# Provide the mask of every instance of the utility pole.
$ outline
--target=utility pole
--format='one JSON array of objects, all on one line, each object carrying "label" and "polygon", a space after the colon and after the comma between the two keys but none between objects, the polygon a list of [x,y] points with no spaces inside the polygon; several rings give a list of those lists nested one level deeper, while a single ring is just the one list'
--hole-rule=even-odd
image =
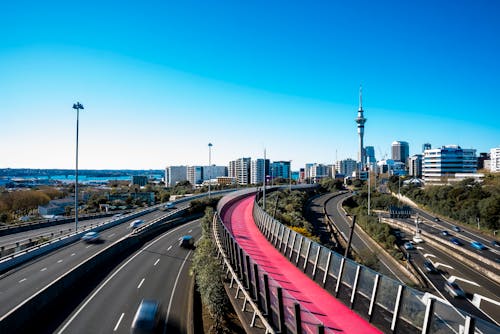
[{"label": "utility pole", "polygon": [[76,155],[75,176],[75,233],[79,232],[78,231],[78,149],[79,127],[79,111],[80,109],[84,109],[83,105],[81,103],[77,102],[78,103],[74,103],[72,108],[77,110],[76,134]]}]

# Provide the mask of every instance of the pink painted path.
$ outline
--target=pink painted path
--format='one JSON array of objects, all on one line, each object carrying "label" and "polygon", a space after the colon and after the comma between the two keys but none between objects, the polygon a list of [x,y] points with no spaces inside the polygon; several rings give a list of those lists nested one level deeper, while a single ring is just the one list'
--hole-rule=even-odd
[{"label": "pink painted path", "polygon": [[224,223],[234,236],[238,243],[262,269],[266,270],[269,276],[280,283],[281,287],[301,303],[301,308],[305,308],[324,324],[326,330],[335,333],[383,333],[373,326],[327,292],[298,269],[271,244],[260,231],[254,221],[252,213],[254,201],[254,197],[250,196],[232,205],[223,218]]}]

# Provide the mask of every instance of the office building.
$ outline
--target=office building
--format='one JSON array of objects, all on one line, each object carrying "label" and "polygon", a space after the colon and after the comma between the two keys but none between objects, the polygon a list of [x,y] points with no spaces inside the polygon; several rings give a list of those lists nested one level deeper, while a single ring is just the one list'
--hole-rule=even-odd
[{"label": "office building", "polygon": [[405,165],[407,162],[407,160],[409,156],[409,145],[407,142],[403,141],[394,141],[391,146],[392,156],[392,160],[397,161],[403,162]]},{"label": "office building", "polygon": [[478,178],[478,174],[476,174],[477,166],[476,149],[463,149],[457,145],[448,145],[440,148],[427,150],[424,153],[422,173],[426,185],[431,184],[441,185],[462,180],[468,177]]},{"label": "office building", "polygon": [[228,170],[227,166],[219,166],[214,165],[210,166],[204,166],[203,169],[203,181],[211,179],[213,180],[217,178],[218,177],[223,177],[228,175]]},{"label": "office building", "polygon": [[500,147],[496,148],[494,148],[490,149],[490,171],[496,173],[500,172]]},{"label": "office building", "polygon": [[326,165],[322,164],[315,163],[311,165],[310,165],[308,169],[308,173],[307,178],[308,178],[314,182],[316,182],[321,179],[329,176],[329,173],[331,176],[331,165],[330,167]]},{"label": "office building", "polygon": [[165,168],[165,184],[167,187],[171,187],[175,186],[178,182],[187,180],[187,167],[185,166],[170,166]]},{"label": "office building", "polygon": [[251,165],[251,158],[240,158],[229,162],[228,172],[228,176],[235,178],[237,183],[241,185],[246,185],[250,183]]},{"label": "office building", "polygon": [[193,186],[202,184],[204,179],[203,176],[203,167],[201,166],[187,166],[187,179]]},{"label": "office building", "polygon": [[431,148],[431,144],[429,143],[424,143],[422,146],[422,152],[424,152],[426,150],[430,150]]},{"label": "office building", "polygon": [[421,178],[422,176],[422,169],[423,155],[421,154],[417,154],[410,157],[409,157],[408,161],[409,169],[409,175],[410,175],[417,178]]},{"label": "office building", "polygon": [[365,124],[367,120],[364,116],[363,114],[364,112],[362,106],[362,88],[360,85],[359,98],[359,102],[358,117],[354,120],[357,124],[358,140],[358,161],[362,167],[366,164],[366,158],[364,146],[364,124]]},{"label": "office building", "polygon": [[251,163],[251,175],[250,180],[251,178],[251,184],[263,184],[266,177],[266,175],[270,175],[270,163],[269,159],[263,159],[259,158],[261,159],[252,160]]},{"label": "office building", "polygon": [[352,176],[352,173],[356,170],[357,166],[357,162],[355,160],[348,158],[349,159],[341,160],[336,162],[336,172],[341,174],[345,176]]},{"label": "office building", "polygon": [[366,157],[367,161],[367,164],[375,164],[376,162],[374,147],[372,146],[366,146],[365,149]]},{"label": "office building", "polygon": [[145,186],[148,182],[148,177],[146,176],[145,176],[136,175],[132,176],[132,184],[134,185]]},{"label": "office building", "polygon": [[270,167],[271,171],[270,170],[272,179],[279,178],[287,179],[291,177],[291,162],[289,161],[276,161],[272,162]]}]

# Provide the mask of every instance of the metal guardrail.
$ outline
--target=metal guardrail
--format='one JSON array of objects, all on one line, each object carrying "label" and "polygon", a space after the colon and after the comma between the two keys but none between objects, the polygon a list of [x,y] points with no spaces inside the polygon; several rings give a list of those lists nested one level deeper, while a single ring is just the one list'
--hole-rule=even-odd
[{"label": "metal guardrail", "polygon": [[241,290],[243,294],[244,298],[244,302],[243,306],[242,311],[246,311],[246,307],[247,303],[250,305],[253,311],[253,316],[250,325],[253,328],[256,324],[256,318],[258,317],[265,329],[265,334],[269,333],[274,334],[275,332],[262,313],[247,291],[243,284],[239,279],[237,274],[231,265],[228,257],[225,250],[222,245],[219,231],[218,224],[223,225],[217,211],[214,215],[213,221],[212,223],[213,227],[212,229],[217,248],[222,259],[223,265],[223,270],[226,266],[226,277],[231,273],[231,278],[230,287],[232,288],[234,283],[236,283],[237,289],[235,298],[237,299]]},{"label": "metal guardrail", "polygon": [[321,286],[368,321],[386,332],[393,332],[397,330],[406,333],[475,333],[488,334],[498,333],[500,328],[494,324],[471,316],[465,312],[439,300],[436,296],[413,289],[344,257],[337,253],[295,232],[271,217],[255,201],[253,211],[254,219],[259,228],[269,241],[293,263]]}]

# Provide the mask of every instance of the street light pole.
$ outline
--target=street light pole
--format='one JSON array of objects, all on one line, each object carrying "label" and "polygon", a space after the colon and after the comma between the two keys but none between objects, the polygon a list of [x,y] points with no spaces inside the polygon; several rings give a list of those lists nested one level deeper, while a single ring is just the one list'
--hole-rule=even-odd
[{"label": "street light pole", "polygon": [[84,108],[82,104],[78,102],[77,102],[75,103],[74,103],[72,109],[76,109],[77,113],[76,132],[76,157],[75,176],[75,234],[78,230],[78,148],[79,126],[79,110]]},{"label": "street light pole", "polygon": [[371,182],[370,177],[370,169],[368,169],[368,215],[370,215],[370,180]]},{"label": "street light pole", "polygon": [[291,192],[291,177],[292,173],[291,168],[291,161],[293,160],[290,160],[289,171],[289,189]]},{"label": "street light pole", "polygon": [[211,149],[213,145],[210,143],[208,144],[209,152],[209,176],[208,193],[209,191],[208,197],[211,198]]}]

